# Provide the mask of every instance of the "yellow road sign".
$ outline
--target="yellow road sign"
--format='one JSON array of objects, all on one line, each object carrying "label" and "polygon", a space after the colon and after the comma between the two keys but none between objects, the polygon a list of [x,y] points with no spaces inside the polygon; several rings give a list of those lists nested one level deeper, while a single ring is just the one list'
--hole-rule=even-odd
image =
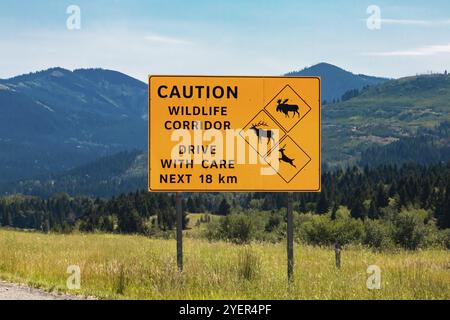
[{"label": "yellow road sign", "polygon": [[293,191],[316,192],[321,191],[321,108],[320,77],[261,77],[195,76],[149,76],[149,108],[148,112],[149,130],[149,191]]}]

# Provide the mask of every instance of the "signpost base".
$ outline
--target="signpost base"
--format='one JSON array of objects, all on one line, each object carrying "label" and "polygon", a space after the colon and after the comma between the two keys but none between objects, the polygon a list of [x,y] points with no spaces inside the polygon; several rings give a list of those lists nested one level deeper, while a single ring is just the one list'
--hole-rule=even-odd
[{"label": "signpost base", "polygon": [[287,272],[289,285],[293,282],[293,268],[294,264],[293,257],[293,218],[292,197],[293,197],[292,192],[288,192],[287,197],[287,262],[288,260],[287,267]]},{"label": "signpost base", "polygon": [[183,227],[182,225],[183,221],[182,212],[182,196],[180,192],[177,192],[176,195],[176,231],[177,253],[177,263],[178,269],[181,273],[183,270],[183,256],[182,247],[183,249],[182,242],[182,231]]}]

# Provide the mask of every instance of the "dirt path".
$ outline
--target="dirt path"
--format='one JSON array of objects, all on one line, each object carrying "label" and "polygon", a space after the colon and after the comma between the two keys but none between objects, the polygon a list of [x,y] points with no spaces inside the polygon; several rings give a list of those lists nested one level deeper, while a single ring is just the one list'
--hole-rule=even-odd
[{"label": "dirt path", "polygon": [[23,285],[13,284],[2,281],[0,281],[0,300],[83,300],[87,298],[77,296],[65,295],[61,295],[54,293],[49,293],[42,290],[31,288]]}]

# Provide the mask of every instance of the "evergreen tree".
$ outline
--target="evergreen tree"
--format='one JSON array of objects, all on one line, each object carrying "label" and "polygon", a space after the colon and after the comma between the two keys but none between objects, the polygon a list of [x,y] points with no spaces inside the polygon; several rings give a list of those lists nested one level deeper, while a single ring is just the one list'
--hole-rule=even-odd
[{"label": "evergreen tree", "polygon": [[368,212],[368,217],[371,219],[375,219],[379,217],[379,212],[376,205],[375,206],[375,201],[371,201]]},{"label": "evergreen tree", "polygon": [[350,212],[351,210],[351,216],[355,218],[362,218],[367,216],[366,208],[365,208],[362,197],[360,196],[356,196],[352,206],[351,207]]},{"label": "evergreen tree", "polygon": [[322,191],[320,194],[319,200],[317,203],[316,209],[317,213],[322,214],[323,214],[329,211],[330,204],[325,191]]},{"label": "evergreen tree", "polygon": [[186,206],[187,211],[193,213],[198,212],[198,210],[196,206],[196,204],[192,197],[189,197],[187,201]]},{"label": "evergreen tree", "polygon": [[222,215],[228,215],[230,212],[231,208],[228,202],[224,197],[221,202],[217,211],[217,214]]},{"label": "evergreen tree", "polygon": [[387,207],[389,203],[389,199],[388,195],[385,190],[384,185],[381,183],[379,183],[377,188],[376,195],[375,206],[379,208]]},{"label": "evergreen tree", "polygon": [[120,231],[124,233],[141,233],[143,230],[143,222],[142,217],[141,217],[136,209],[133,209],[129,211],[121,212],[121,213],[118,218],[118,226]]}]

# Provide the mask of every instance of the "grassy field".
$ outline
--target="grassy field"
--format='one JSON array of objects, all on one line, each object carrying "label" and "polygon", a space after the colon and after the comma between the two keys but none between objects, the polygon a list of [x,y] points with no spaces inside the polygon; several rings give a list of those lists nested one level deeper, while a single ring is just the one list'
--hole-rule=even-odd
[{"label": "grassy field", "polygon": [[[342,252],[342,270],[336,271],[334,264],[334,252],[329,248],[295,246],[295,278],[292,287],[287,287],[285,244],[258,243],[247,246],[240,246],[222,242],[212,243],[198,239],[186,239],[184,247],[185,268],[183,273],[177,272],[175,254],[175,241],[154,239],[138,236],[96,234],[50,235],[37,233],[0,230],[0,278],[11,281],[19,282],[46,289],[113,299],[450,299],[450,251],[436,250],[412,252],[378,253],[360,248],[350,248]],[[78,265],[81,269],[81,289],[73,291],[66,289],[67,271],[68,265]],[[367,290],[367,266],[374,264],[381,268],[381,290]]]}]

